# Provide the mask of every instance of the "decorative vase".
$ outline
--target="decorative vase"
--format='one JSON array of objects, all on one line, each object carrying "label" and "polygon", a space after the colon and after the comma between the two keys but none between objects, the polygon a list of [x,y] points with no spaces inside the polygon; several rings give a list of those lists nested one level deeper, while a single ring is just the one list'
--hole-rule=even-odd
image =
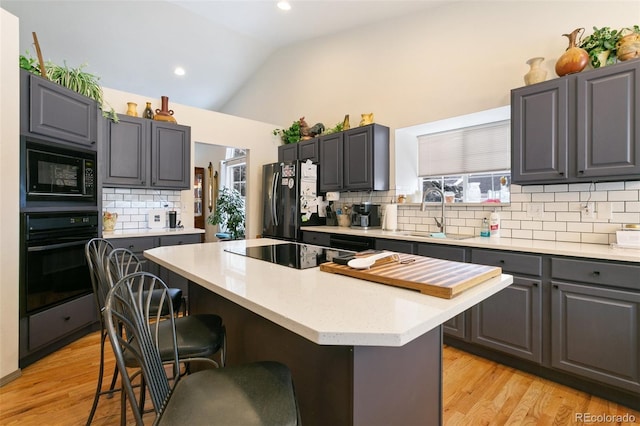
[{"label": "decorative vase", "polygon": [[555,71],[558,76],[563,76],[568,74],[577,73],[583,70],[587,65],[589,61],[589,56],[585,49],[578,47],[579,44],[576,40],[580,34],[584,32],[584,28],[579,28],[568,34],[562,34],[569,38],[569,45],[564,54],[560,56],[555,66]]},{"label": "decorative vase", "polygon": [[591,59],[591,65],[593,68],[597,68],[606,66],[608,58],[609,58],[610,52],[609,50],[604,50],[596,55],[596,57]]},{"label": "decorative vase", "polygon": [[148,119],[152,119],[154,118],[154,114],[152,109],[151,106],[151,102],[146,102],[146,106],[143,112],[143,113],[142,117]]},{"label": "decorative vase", "polygon": [[138,116],[136,108],[137,108],[137,104],[133,102],[127,102],[127,106],[128,106],[126,113],[126,115],[136,117]]},{"label": "decorative vase", "polygon": [[359,124],[359,126],[363,126],[365,125],[372,124],[374,121],[374,114],[372,113],[364,113],[366,114],[361,114],[361,120]]},{"label": "decorative vase", "polygon": [[343,125],[342,129],[345,130],[351,129],[350,128],[349,114],[346,114],[343,121]]},{"label": "decorative vase", "polygon": [[526,63],[530,66],[530,70],[524,76],[525,85],[529,85],[545,81],[548,72],[540,67],[545,58],[542,57],[535,57],[529,59]]},{"label": "decorative vase", "polygon": [[618,41],[616,45],[617,51],[617,57],[620,61],[624,61],[640,57],[640,34],[636,33],[632,33],[626,35],[622,37]]},{"label": "decorative vase", "polygon": [[155,112],[154,120],[161,121],[165,121],[169,122],[176,123],[176,119],[173,117],[174,111],[168,109],[168,96],[161,96],[161,109],[156,109]]},{"label": "decorative vase", "polygon": [[118,214],[114,212],[115,213],[111,213],[107,211],[106,210],[103,214],[103,230],[106,232],[110,232],[114,230],[116,225]]}]

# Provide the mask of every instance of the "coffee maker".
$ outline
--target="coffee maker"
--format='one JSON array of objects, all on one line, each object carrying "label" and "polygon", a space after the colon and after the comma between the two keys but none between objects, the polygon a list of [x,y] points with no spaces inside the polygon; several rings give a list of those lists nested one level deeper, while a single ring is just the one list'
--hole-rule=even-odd
[{"label": "coffee maker", "polygon": [[358,204],[354,204],[352,208],[351,221],[351,226],[364,229],[373,228],[381,228],[380,208],[380,204],[374,204],[367,202]]}]

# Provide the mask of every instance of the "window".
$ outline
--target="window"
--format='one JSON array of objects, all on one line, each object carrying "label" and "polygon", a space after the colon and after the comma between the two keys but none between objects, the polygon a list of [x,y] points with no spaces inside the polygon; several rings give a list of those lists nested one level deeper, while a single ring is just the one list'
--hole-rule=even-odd
[{"label": "window", "polygon": [[244,199],[246,196],[246,149],[228,148],[227,151],[226,158],[223,162],[222,166],[224,170],[225,182],[225,186],[232,188],[238,191]]},{"label": "window", "polygon": [[[421,178],[423,194],[430,186],[443,190],[447,202],[481,203],[486,202],[510,202],[510,124],[509,120],[495,122],[418,136],[418,171]],[[426,201],[440,202],[440,196],[436,191],[426,195]]]}]

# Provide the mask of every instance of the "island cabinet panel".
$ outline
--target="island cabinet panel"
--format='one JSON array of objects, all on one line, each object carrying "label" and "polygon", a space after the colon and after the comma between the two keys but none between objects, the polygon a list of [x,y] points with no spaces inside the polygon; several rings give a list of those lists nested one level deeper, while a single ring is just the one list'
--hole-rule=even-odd
[{"label": "island cabinet panel", "polygon": [[110,187],[125,187],[171,189],[188,189],[190,185],[190,154],[191,150],[190,127],[169,123],[122,115],[117,123],[108,120],[105,126],[101,150],[102,156],[101,164],[104,185]]},{"label": "island cabinet panel", "polygon": [[511,94],[512,156],[512,177],[515,184],[532,184],[640,179],[640,61],[629,61],[614,65],[567,76],[546,82],[512,90]]},{"label": "island cabinet panel", "polygon": [[524,359],[538,363],[542,362],[542,257],[529,254],[522,254],[489,250],[471,249],[471,259],[472,263],[503,267],[503,272],[514,276],[514,283],[505,289],[478,304],[471,309],[472,323],[471,342],[484,346]]},{"label": "island cabinet panel", "polygon": [[298,147],[295,143],[293,144],[287,144],[278,146],[278,162],[292,162],[298,159]]},{"label": "island cabinet panel", "polygon": [[55,139],[55,140],[96,149],[98,132],[97,133],[98,110],[96,101],[67,88],[21,69],[21,133],[26,134],[33,134]]},{"label": "island cabinet panel", "polygon": [[[640,280],[640,266],[633,264],[621,264],[561,258],[552,258],[552,289],[551,302],[552,326],[551,330],[552,344],[552,367],[640,394]],[[636,401],[640,400],[637,394]]]}]

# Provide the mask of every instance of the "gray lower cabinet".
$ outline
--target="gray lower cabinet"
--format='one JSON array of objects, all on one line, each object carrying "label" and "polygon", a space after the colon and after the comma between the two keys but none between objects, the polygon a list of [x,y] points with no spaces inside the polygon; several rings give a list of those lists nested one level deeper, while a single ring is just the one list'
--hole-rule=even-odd
[{"label": "gray lower cabinet", "polygon": [[386,250],[400,253],[415,254],[415,243],[411,242],[397,240],[385,239],[376,239],[375,244],[375,250]]},{"label": "gray lower cabinet", "polygon": [[307,231],[302,231],[302,242],[309,244],[327,247],[330,247],[330,234],[317,232]]},{"label": "gray lower cabinet", "polygon": [[640,266],[555,258],[552,261],[552,279],[551,312],[552,318],[551,339],[552,343],[551,362],[553,368],[601,382],[636,393],[640,393],[640,279]]},{"label": "gray lower cabinet", "polygon": [[145,259],[143,253],[146,250],[157,247],[187,244],[195,244],[201,242],[201,234],[178,234],[176,235],[149,236],[126,238],[115,238],[108,240],[117,248],[127,248],[136,254],[140,259],[143,265],[142,270],[152,273],[160,278],[166,283],[168,287],[181,289],[188,304],[188,281],[187,279]]},{"label": "gray lower cabinet", "polygon": [[102,141],[100,165],[103,172],[103,182],[104,186],[170,189],[188,189],[190,185],[190,127],[123,115],[117,123],[109,120],[105,121],[105,129]]},{"label": "gray lower cabinet", "polygon": [[471,261],[476,264],[482,264],[501,267],[503,272],[514,276],[514,283],[507,288],[474,306],[471,310],[472,320],[471,339],[473,343],[504,352],[517,357],[538,363],[542,362],[542,256],[480,249],[471,249]]}]

